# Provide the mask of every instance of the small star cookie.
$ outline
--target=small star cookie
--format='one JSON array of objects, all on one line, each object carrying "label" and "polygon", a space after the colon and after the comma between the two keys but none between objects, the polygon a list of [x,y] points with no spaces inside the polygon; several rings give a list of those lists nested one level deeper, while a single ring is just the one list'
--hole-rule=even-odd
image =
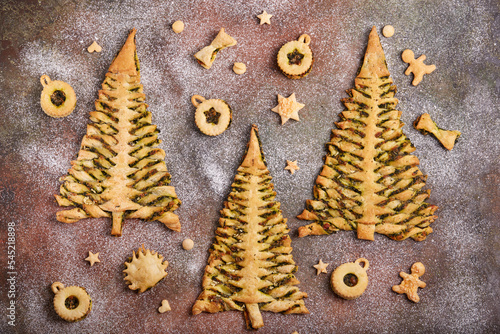
[{"label": "small star cookie", "polygon": [[412,85],[416,86],[422,81],[424,74],[430,74],[436,69],[436,65],[428,65],[424,64],[424,60],[426,59],[426,55],[421,55],[419,58],[415,59],[414,52],[411,50],[407,49],[403,51],[401,56],[403,61],[409,64],[409,65],[405,72],[405,75],[409,76],[412,72],[414,74],[414,78],[412,82]]},{"label": "small star cookie", "polygon": [[293,173],[301,168],[298,166],[297,160],[293,161],[291,161],[287,160],[287,166],[283,169],[288,170],[289,170],[292,175],[295,174]]},{"label": "small star cookie", "polygon": [[306,105],[296,102],[295,92],[286,98],[278,94],[278,105],[271,110],[277,113],[281,116],[282,125],[286,123],[289,119],[293,119],[297,121],[300,121],[298,114],[298,111]]},{"label": "small star cookie", "polygon": [[262,14],[256,16],[260,19],[260,25],[262,25],[266,23],[270,25],[270,18],[274,15],[269,14],[264,10]]},{"label": "small star cookie", "polygon": [[318,264],[314,265],[313,267],[317,269],[317,275],[319,275],[321,273],[327,273],[327,271],[326,269],[329,264],[328,263],[324,263],[323,264],[322,259],[320,259]]},{"label": "small star cookie", "polygon": [[426,283],[421,281],[419,278],[421,276],[425,273],[425,266],[421,262],[417,262],[412,265],[411,270],[411,275],[404,272],[400,272],[400,276],[404,279],[399,285],[394,285],[392,288],[393,291],[400,294],[405,293],[410,300],[416,303],[420,302],[420,298],[417,293],[418,288],[426,288]]},{"label": "small star cookie", "polygon": [[95,253],[95,254],[90,251],[88,256],[85,260],[89,262],[92,267],[96,262],[100,262],[99,257],[98,259],[99,253],[100,252]]}]

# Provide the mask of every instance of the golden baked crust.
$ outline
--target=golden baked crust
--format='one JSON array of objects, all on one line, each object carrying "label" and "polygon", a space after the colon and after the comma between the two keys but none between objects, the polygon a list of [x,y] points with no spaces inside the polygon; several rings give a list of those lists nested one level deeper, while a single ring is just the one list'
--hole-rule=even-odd
[{"label": "golden baked crust", "polygon": [[127,218],[138,218],[149,221],[159,220],[172,230],[180,231],[180,223],[178,217],[172,212],[181,204],[177,198],[174,187],[168,186],[171,180],[164,161],[165,152],[156,146],[161,142],[157,137],[158,131],[155,125],[151,124],[151,113],[146,109],[145,96],[140,80],[139,64],[134,39],[136,30],[132,29],[125,44],[112,63],[99,92],[99,97],[95,102],[96,111],[89,112],[92,123],[87,126],[87,133],[83,138],[77,160],[73,162],[68,174],[61,179],[60,195],[55,196],[59,206],[70,206],[75,208],[57,212],[57,220],[66,223],[72,223],[84,218],[112,217],[113,223],[111,235],[121,236],[123,220]]},{"label": "golden baked crust", "polygon": [[134,250],[132,258],[125,262],[126,269],[122,271],[127,275],[123,279],[128,282],[130,290],[137,290],[141,293],[153,287],[167,275],[165,270],[168,266],[168,262],[163,260],[163,256],[153,251],[152,253],[149,249],[145,250],[143,246],[137,250],[136,254]]},{"label": "golden baked crust", "polygon": [[216,231],[216,239],[210,250],[210,255],[202,283],[203,289],[192,309],[193,314],[231,310],[244,311],[248,323],[254,329],[264,326],[260,311],[282,312],[286,314],[293,313],[309,313],[302,299],[308,295],[295,287],[299,282],[293,274],[297,269],[292,256],[291,240],[288,234],[289,230],[279,208],[281,203],[273,201],[275,196],[270,174],[266,166],[257,133],[257,126],[252,126],[251,136],[246,155],[236,174],[228,200],[221,211],[220,225]]},{"label": "golden baked crust", "polygon": [[403,124],[400,120],[401,111],[394,109],[398,101],[394,96],[396,89],[390,76],[375,27],[371,31],[363,64],[355,80],[355,88],[348,91],[350,97],[342,100],[347,109],[340,114],[341,122],[336,123],[337,129],[333,130],[323,168],[316,180],[314,191],[315,200],[308,200],[304,211],[297,218],[305,220],[313,220],[313,223],[299,228],[299,236],[329,234],[339,230],[356,230],[359,239],[374,240],[374,232],[386,235],[395,240],[402,240],[410,237],[418,241],[424,240],[428,234],[432,232],[430,225],[435,219],[436,206],[425,203],[431,190],[423,190],[426,178],[418,168],[419,159],[411,154],[415,148],[401,130]]}]

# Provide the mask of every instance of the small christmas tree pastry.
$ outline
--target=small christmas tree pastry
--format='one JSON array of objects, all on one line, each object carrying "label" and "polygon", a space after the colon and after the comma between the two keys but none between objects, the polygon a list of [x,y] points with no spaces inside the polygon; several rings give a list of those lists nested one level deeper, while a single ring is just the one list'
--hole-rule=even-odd
[{"label": "small christmas tree pastry", "polygon": [[427,284],[419,279],[425,272],[425,266],[421,262],[417,262],[412,265],[411,270],[411,275],[404,272],[400,272],[400,276],[404,279],[399,285],[394,285],[391,289],[395,292],[401,294],[405,293],[410,300],[416,303],[420,302],[420,298],[417,293],[419,288],[425,288]]},{"label": "small christmas tree pastry", "polygon": [[54,282],[51,287],[52,291],[55,293],[54,302],[54,308],[57,314],[63,319],[69,322],[74,322],[82,320],[88,315],[91,310],[92,303],[89,295],[84,288],[76,286],[65,287],[61,282]]},{"label": "small christmas tree pastry", "polygon": [[40,101],[42,109],[49,116],[56,118],[67,116],[73,112],[76,104],[76,96],[74,90],[68,83],[57,80],[52,81],[47,75],[42,75],[40,79],[43,88]]},{"label": "small christmas tree pastry", "polygon": [[57,212],[57,220],[64,223],[73,223],[85,218],[112,218],[111,235],[121,236],[123,223],[128,218],[136,218],[148,221],[158,221],[175,231],[180,231],[181,226],[177,215],[173,213],[181,203],[175,192],[175,188],[169,185],[171,178],[165,163],[165,152],[159,148],[158,129],[152,122],[152,114],[148,110],[140,78],[139,61],[137,55],[135,41],[136,30],[133,28],[122,48],[111,64],[95,104],[96,110],[89,113],[92,122],[87,126],[87,134],[83,137],[77,159],[73,161],[67,175],[61,178],[60,195],[55,196],[59,206],[74,208]]},{"label": "small christmas tree pastry", "polygon": [[214,313],[222,311],[235,310],[244,312],[248,327],[256,329],[264,325],[261,311],[279,312],[284,314],[297,313],[309,313],[302,299],[308,295],[295,286],[299,283],[294,274],[297,269],[292,254],[291,240],[288,234],[289,230],[280,210],[280,203],[275,201],[276,193],[273,189],[272,178],[265,162],[257,132],[257,126],[252,126],[250,139],[245,157],[237,171],[228,200],[224,205],[216,232],[216,238],[210,250],[210,254],[202,282],[203,289],[192,309],[194,315],[204,312]]},{"label": "small christmas tree pastry", "polygon": [[211,44],[203,48],[194,55],[200,65],[206,69],[210,69],[215,59],[218,52],[223,49],[237,44],[237,41],[226,33],[225,32],[224,28],[221,28],[215,39],[211,43]]},{"label": "small christmas tree pastry", "polygon": [[[352,263],[344,263],[335,269],[331,276],[331,286],[333,291],[339,296],[349,300],[357,298],[363,294],[368,284],[368,278],[366,271],[369,266],[368,260],[361,258]],[[360,266],[362,262],[365,266]]]},{"label": "small christmas tree pastry", "polygon": [[122,271],[127,275],[123,279],[128,282],[130,290],[137,290],[141,293],[157,285],[157,283],[163,279],[167,274],[165,270],[168,265],[168,261],[163,261],[163,257],[156,252],[152,252],[148,249],[146,250],[143,245],[137,252],[133,251],[133,255],[125,264],[126,269]]},{"label": "small christmas tree pastry", "polygon": [[428,113],[425,113],[420,116],[417,119],[413,124],[415,128],[425,135],[431,133],[446,149],[451,150],[454,146],[461,134],[461,131],[451,130],[445,130],[438,127],[434,121],[433,121]]},{"label": "small christmas tree pastry", "polygon": [[207,100],[203,97],[199,95],[195,95],[191,97],[192,104],[196,107],[195,118],[195,123],[202,133],[211,136],[216,136],[224,132],[229,126],[232,120],[232,111],[228,104],[224,101],[219,99],[211,99]]},{"label": "small christmas tree pastry", "polygon": [[278,53],[277,62],[280,69],[284,75],[291,79],[299,79],[308,75],[312,68],[314,60],[313,54],[309,46],[311,39],[309,35],[303,33],[297,41],[290,41],[282,46]]}]

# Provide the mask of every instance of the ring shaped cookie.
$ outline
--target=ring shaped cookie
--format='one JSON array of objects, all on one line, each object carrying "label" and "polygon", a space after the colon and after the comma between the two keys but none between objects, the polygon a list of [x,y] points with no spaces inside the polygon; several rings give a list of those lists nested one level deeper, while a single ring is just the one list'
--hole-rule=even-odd
[{"label": "ring shaped cookie", "polygon": [[[357,298],[363,294],[368,284],[368,278],[366,271],[369,267],[369,263],[367,259],[361,258],[352,263],[346,263],[341,265],[335,269],[331,276],[331,286],[333,291],[339,296],[349,300]],[[362,262],[364,266],[360,266]]]},{"label": "ring shaped cookie", "polygon": [[57,314],[63,319],[70,322],[75,322],[83,319],[87,316],[91,309],[91,298],[84,288],[75,286],[65,287],[61,282],[54,282],[51,287],[52,291],[55,293],[54,302],[54,308]]},{"label": "ring shaped cookie", "polygon": [[68,83],[57,80],[51,81],[47,75],[41,75],[40,81],[44,88],[43,88],[40,101],[42,109],[49,116],[57,118],[67,116],[73,112],[76,104],[76,96],[74,90]]},{"label": "ring shaped cookie", "polygon": [[279,51],[277,58],[278,66],[284,75],[291,79],[298,79],[306,76],[311,71],[314,60],[312,51],[309,46],[311,39],[309,35],[303,34],[295,41],[291,41],[283,45]]},{"label": "ring shaped cookie", "polygon": [[216,136],[224,132],[230,125],[232,118],[232,112],[230,107],[225,101],[218,99],[211,99],[207,100],[201,96],[195,94],[191,99],[192,104],[196,107],[195,118],[195,123],[202,133],[211,136]]}]

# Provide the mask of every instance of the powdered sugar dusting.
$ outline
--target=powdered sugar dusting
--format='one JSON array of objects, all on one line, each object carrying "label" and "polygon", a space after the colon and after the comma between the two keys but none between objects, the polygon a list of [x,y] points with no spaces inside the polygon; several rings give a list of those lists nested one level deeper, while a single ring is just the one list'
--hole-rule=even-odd
[{"label": "powdered sugar dusting", "polygon": [[[248,142],[251,125],[256,124],[283,214],[288,220],[301,291],[307,292],[308,315],[286,315],[263,312],[265,326],[258,331],[264,333],[400,332],[473,333],[500,331],[498,300],[498,224],[499,170],[498,63],[496,59],[498,22],[493,16],[497,10],[495,2],[452,0],[431,3],[387,1],[195,1],[112,2],[102,0],[89,2],[47,1],[32,3],[6,1],[2,50],[2,118],[0,122],[0,193],[4,206],[4,221],[16,222],[17,242],[17,332],[71,332],[94,333],[126,332],[211,333],[246,333],[242,312],[190,315],[190,310],[201,289],[201,281],[221,209]],[[352,84],[363,55],[369,30],[374,25],[381,29],[386,23],[395,26],[396,34],[389,39],[380,37],[391,75],[395,82],[405,132],[415,146],[421,169],[428,176],[427,187],[432,190],[430,202],[439,206],[437,221],[432,225],[434,232],[424,242],[396,242],[378,235],[373,243],[356,239],[354,232],[340,232],[336,235],[298,238],[296,228],[307,223],[296,218],[312,195],[313,183],[321,168],[325,145],[343,107],[340,102]],[[159,222],[126,221],[121,239],[110,237],[111,221],[104,219],[83,220],[73,224],[62,224],[54,218],[59,209],[52,196],[58,193],[60,181],[77,155],[103,76],[132,26],[138,29],[136,38],[144,92],[166,154],[165,160],[182,206],[177,210],[183,228],[180,234],[169,230]],[[129,290],[123,280],[124,261],[141,245],[159,252],[169,263],[167,277],[151,290],[141,294]],[[66,324],[53,312],[51,284],[55,281],[85,287],[93,299],[93,310],[84,321]],[[353,261],[362,256],[370,261],[368,290],[359,298],[348,302],[335,296],[329,286],[329,275],[340,264]],[[207,137],[196,129],[191,95],[223,99],[233,108],[233,122],[221,136]],[[309,33],[315,61],[310,75],[300,80],[289,80],[277,70],[276,55],[282,44]],[[39,102],[42,87],[38,79],[45,73],[53,80],[64,80],[74,88],[78,101],[74,112],[68,117],[53,120],[42,112]],[[426,111],[440,127],[463,132],[453,151],[445,151],[435,139],[419,134],[410,124]],[[401,282],[399,271],[409,272],[413,262],[423,262],[427,271],[421,278],[428,286],[419,290],[420,304],[414,304],[390,289]],[[210,42],[222,26],[239,44],[221,51],[210,70],[202,69],[192,55]],[[427,63],[438,67],[415,88],[404,74],[407,65],[399,57],[407,47],[418,55],[427,54]],[[305,107],[299,111],[300,122],[291,120],[282,126],[279,116],[270,110],[277,104],[277,94],[288,97],[292,92]],[[260,26],[256,15],[264,10],[273,15],[270,25]],[[328,273],[317,276],[313,266],[320,259],[329,264]],[[85,260],[89,251],[100,253],[101,262],[91,267]],[[247,73],[238,76],[231,71],[235,61],[247,64]],[[293,176],[285,169],[287,160],[297,160],[300,168]],[[162,299],[168,299],[173,310],[160,315],[157,311]],[[185,30],[177,35],[170,28],[175,20],[185,21]],[[190,237],[196,245],[190,252],[182,249],[181,242]],[[88,53],[86,49],[95,40],[103,49],[101,53]],[[0,332],[12,329],[2,322]]]}]

